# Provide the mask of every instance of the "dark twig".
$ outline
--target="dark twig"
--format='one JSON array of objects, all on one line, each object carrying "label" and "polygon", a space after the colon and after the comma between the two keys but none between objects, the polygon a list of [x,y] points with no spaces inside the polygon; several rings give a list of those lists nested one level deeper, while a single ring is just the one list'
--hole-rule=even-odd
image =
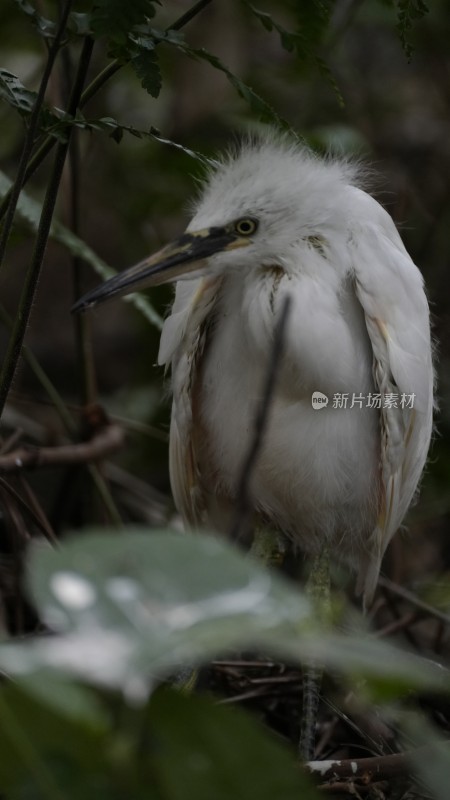
[{"label": "dark twig", "polygon": [[196,16],[207,6],[211,4],[212,0],[200,0],[192,6],[193,7],[180,17],[171,25],[169,29],[174,30],[180,30],[187,24]]},{"label": "dark twig", "polygon": [[349,798],[357,800],[362,800],[363,797],[367,796],[373,799],[375,797],[383,798],[387,797],[386,792],[389,787],[387,781],[377,781],[368,785],[359,782],[356,786],[354,781],[351,779],[345,782],[337,781],[320,785],[319,788],[322,794],[344,796],[344,800],[349,800]]},{"label": "dark twig", "polygon": [[62,40],[71,6],[73,0],[67,0],[63,7],[54,39],[48,51],[47,60],[33,109],[29,118],[27,134],[25,138],[15,181],[3,205],[6,215],[2,232],[0,238],[0,266],[2,264],[10,234],[17,205],[21,190],[24,184],[26,171],[34,144],[40,115],[48,83]]},{"label": "dark twig", "polygon": [[44,529],[45,533],[44,533],[50,542],[57,544],[57,538],[53,529],[35,493],[23,475],[19,475],[17,481],[24,495],[24,499],[27,504],[29,509],[41,523],[41,527]]},{"label": "dark twig", "polygon": [[249,513],[250,503],[250,483],[252,474],[263,443],[263,439],[268,423],[269,415],[283,353],[285,332],[292,301],[288,294],[283,301],[279,318],[275,328],[272,349],[270,354],[267,372],[262,391],[262,397],[255,418],[253,435],[237,486],[236,507],[235,518],[231,530],[232,539],[237,539],[244,528]]},{"label": "dark twig", "polygon": [[[87,315],[75,315],[73,319],[75,334],[79,379],[77,383],[80,388],[80,401],[82,406],[88,406],[97,402],[97,390],[95,368],[90,331],[91,327],[91,317]],[[68,154],[69,207],[68,212],[70,229],[79,239],[81,234],[80,195],[80,175],[81,169],[79,139],[80,131],[73,129]],[[73,254],[71,259],[72,263],[73,293],[74,301],[82,295],[83,261],[79,255]],[[69,50],[65,50],[62,54],[66,89],[70,87],[72,71],[71,59]]]},{"label": "dark twig", "polygon": [[4,478],[0,477],[0,485],[15,501],[22,511],[25,511],[32,521],[35,524],[48,540],[54,544],[56,543],[56,538],[51,528],[36,512]]},{"label": "dark twig", "polygon": [[251,689],[245,692],[240,693],[240,694],[220,699],[218,702],[218,705],[228,705],[236,703],[240,703],[244,701],[260,698],[267,696],[267,693],[264,688],[257,688],[255,689]]},{"label": "dark twig", "polygon": [[434,617],[447,625],[450,625],[450,616],[444,612],[440,610],[420,599],[417,595],[395,583],[384,576],[380,576],[379,581],[379,585],[384,589],[410,603],[425,613]]},{"label": "dark twig", "polygon": [[[376,780],[376,781],[403,776],[410,773],[413,765],[429,757],[433,754],[434,746],[425,746],[408,752],[363,758],[322,761],[309,761],[304,765],[312,774],[320,776],[322,780],[348,779],[359,780],[367,785]],[[449,746],[450,742],[440,742],[439,746]]]},{"label": "dark twig", "polygon": [[28,469],[60,465],[88,464],[102,459],[121,448],[124,442],[124,430],[117,425],[107,425],[98,432],[90,441],[53,447],[23,447],[0,457],[0,473],[13,473]]},{"label": "dark twig", "polygon": [[[70,127],[67,132],[67,140],[58,144],[53,167],[43,205],[33,256],[27,272],[12,333],[9,342],[0,379],[0,416],[1,416],[14,376],[18,361],[20,357],[22,345],[32,306],[39,276],[45,253],[58,191],[70,138]],[[93,40],[89,37],[84,40],[76,77],[67,108],[67,112],[70,116],[74,116],[78,105],[90,60],[93,47]]]},{"label": "dark twig", "polygon": [[392,621],[383,627],[374,632],[375,638],[380,638],[392,635],[408,628],[420,618],[420,613],[416,610],[408,612],[398,619]]}]

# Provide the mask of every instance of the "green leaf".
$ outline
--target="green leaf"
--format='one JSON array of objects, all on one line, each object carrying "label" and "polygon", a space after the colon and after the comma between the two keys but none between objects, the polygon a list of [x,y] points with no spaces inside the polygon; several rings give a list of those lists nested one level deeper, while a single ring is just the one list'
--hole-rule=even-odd
[{"label": "green leaf", "polygon": [[238,709],[217,705],[208,697],[192,696],[166,689],[155,692],[150,702],[149,717],[153,739],[152,769],[158,777],[158,783],[164,786],[170,800],[231,800],[248,800],[253,797],[262,800],[317,800],[318,795],[307,775],[299,769],[294,754],[285,749],[248,716]]},{"label": "green leaf", "polygon": [[249,86],[236,75],[215,55],[203,48],[192,48],[187,45],[178,32],[169,31],[167,32],[160,32],[153,30],[152,32],[155,39],[157,39],[177,48],[191,58],[204,61],[208,63],[214,68],[224,73],[231,84],[242,98],[258,116],[262,120],[272,124],[283,130],[288,131],[291,135],[297,136],[288,122],[278,115],[276,111],[261,97]]},{"label": "green leaf", "polygon": [[26,88],[14,74],[4,69],[0,69],[0,98],[18,111],[22,116],[26,117],[32,112],[36,97],[36,93]]},{"label": "green leaf", "polygon": [[29,583],[32,596],[43,618],[65,636],[33,641],[24,649],[11,643],[0,649],[0,662],[13,671],[33,671],[41,665],[105,685],[143,693],[151,676],[165,676],[183,663],[202,662],[231,647],[296,639],[310,622],[308,602],[276,576],[266,572],[227,543],[212,536],[181,535],[168,532],[146,534],[143,530],[128,529],[126,536],[96,534],[72,540],[56,552],[41,546],[32,549],[29,570]]},{"label": "green leaf", "polygon": [[[92,690],[68,682],[60,677],[41,672],[40,674],[16,683],[3,684],[0,690],[0,781],[2,791],[7,790],[8,796],[17,799],[27,797],[45,800],[62,800],[67,797],[73,800],[97,800],[102,780],[102,774],[108,775],[109,749],[107,739],[107,719]],[[91,780],[85,781],[88,773]]]},{"label": "green leaf", "polygon": [[[430,724],[425,715],[411,712],[403,715],[401,719],[401,725],[407,736],[407,744],[408,750],[412,749],[411,758],[411,768],[427,788],[435,800],[448,800],[449,793],[448,788],[450,784],[450,742],[439,734],[436,728]],[[411,746],[415,748],[421,748],[414,751]]]},{"label": "green leaf", "polygon": [[135,694],[137,700],[145,699],[150,679],[163,677],[185,664],[202,663],[217,655],[234,649],[254,647],[293,662],[315,661],[350,676],[352,682],[361,677],[372,680],[381,697],[380,687],[386,686],[388,697],[394,685],[399,693],[423,686],[448,691],[450,684],[448,671],[436,664],[372,638],[362,627],[345,633],[325,629],[311,613],[306,599],[291,583],[268,571],[223,540],[209,535],[176,534],[169,531],[147,533],[141,529],[131,528],[121,535],[107,535],[104,531],[73,539],[57,550],[40,545],[32,548],[29,569],[29,583],[31,594],[44,621],[63,635],[24,644],[8,644],[0,647],[0,665],[14,674],[32,673],[39,668],[48,667],[102,685],[119,688]]},{"label": "green leaf", "polygon": [[92,33],[91,22],[91,17],[89,13],[70,12],[68,19],[67,28],[68,32],[77,36],[86,36]]},{"label": "green leaf", "polygon": [[92,14],[91,21],[92,28],[95,34],[106,36],[112,41],[125,47],[128,39],[128,33],[134,26],[145,23],[155,15],[155,4],[160,4],[158,0],[133,0],[129,2],[122,0],[96,0]]},{"label": "green leaf", "polygon": [[40,800],[160,800],[162,787],[164,800],[246,800],[253,797],[263,800],[278,798],[285,800],[317,800],[317,794],[308,776],[299,770],[295,757],[249,716],[238,709],[219,706],[210,698],[185,694],[165,688],[158,690],[142,708],[134,708],[126,698],[105,697],[86,688],[43,672],[38,675],[4,685],[0,689],[0,784],[10,800],[22,800],[27,797]]},{"label": "green leaf", "polygon": [[156,98],[159,94],[161,89],[162,83],[161,73],[159,68],[158,59],[156,52],[146,49],[142,49],[140,53],[132,58],[130,63],[137,76],[141,82],[142,87],[152,96]]},{"label": "green leaf", "polygon": [[429,7],[424,0],[397,0],[397,26],[401,42],[408,59],[412,58],[413,48],[410,40],[410,36],[414,23],[424,17],[429,11]]},{"label": "green leaf", "polygon": [[137,138],[148,138],[181,151],[190,157],[200,162],[205,166],[214,166],[216,162],[200,153],[162,136],[159,130],[153,127],[148,130],[138,129],[133,126],[122,123],[111,117],[104,117],[97,119],[87,119],[79,111],[75,117],[70,117],[66,115],[59,117],[54,117],[51,123],[47,128],[48,133],[57,138],[60,138],[66,135],[67,126],[71,125],[82,130],[93,132],[98,131],[108,132],[113,139],[120,142],[125,132]]},{"label": "green leaf", "polygon": [[30,17],[32,23],[36,28],[40,34],[46,38],[51,38],[55,35],[56,29],[55,23],[39,14],[32,4],[27,0],[14,0],[15,2],[26,15]]},{"label": "green leaf", "polygon": [[[18,112],[25,120],[31,113],[37,98],[37,93],[27,89],[15,75],[7,70],[0,68],[0,99],[2,99]],[[65,138],[67,123],[62,124],[61,120],[64,115],[62,112],[55,108],[51,110],[45,107],[40,109],[39,119],[39,123],[42,130],[49,130],[55,126],[57,138]]]},{"label": "green leaf", "polygon": [[275,31],[279,34],[282,47],[290,53],[295,53],[300,62],[306,65],[314,64],[320,74],[330,82],[338,98],[340,105],[344,105],[343,97],[329,67],[317,51],[322,39],[328,28],[330,10],[320,0],[316,0],[309,8],[308,17],[304,12],[298,11],[301,17],[301,22],[297,31],[289,31],[276,21],[269,13],[258,10],[251,3],[246,2],[247,6],[268,32]]},{"label": "green leaf", "polygon": [[[188,536],[168,532],[145,534],[143,530],[130,529],[125,538],[99,534],[72,540],[63,551],[35,548],[30,569],[31,591],[41,613],[51,626],[68,635],[64,661],[74,642],[83,640],[75,672],[85,669],[88,650],[97,638],[97,655],[102,660],[101,673],[120,683],[126,674],[165,674],[181,663],[204,660],[225,649],[269,638],[285,634],[291,637],[309,623],[309,607],[307,601],[276,576],[266,572],[258,565],[238,552],[227,543],[212,536]],[[88,602],[86,607],[67,604],[64,599],[67,586],[69,591],[85,591]],[[46,642],[46,650],[59,659],[52,642]],[[108,643],[116,651],[112,660],[108,654]],[[105,668],[103,652],[111,666]]]},{"label": "green leaf", "polygon": [[[74,255],[79,257],[92,266],[96,273],[104,280],[118,273],[109,266],[87,244],[59,222],[53,219],[50,233],[50,237],[64,246]],[[34,200],[22,190],[16,211],[18,218],[22,220],[31,231],[37,231],[41,213],[41,204]],[[140,311],[150,323],[161,329],[162,325],[162,319],[145,296],[137,294],[132,294],[123,299]],[[0,199],[3,199],[11,187],[12,182],[5,174],[0,171]]]},{"label": "green leaf", "polygon": [[242,98],[257,115],[261,120],[275,125],[281,129],[289,132],[295,136],[295,134],[288,122],[278,115],[276,111],[260,96],[249,86],[236,75],[230,71],[220,59],[203,48],[198,49],[184,48],[185,52],[192,57],[205,61],[214,68],[224,73],[231,84]]},{"label": "green leaf", "polygon": [[[28,0],[13,0],[27,16],[29,16],[32,23],[43,37],[48,38],[53,38],[56,31],[56,24],[52,21],[42,16]],[[86,36],[91,32],[90,19],[90,15],[87,13],[71,12],[68,17],[66,32],[72,36]]]}]

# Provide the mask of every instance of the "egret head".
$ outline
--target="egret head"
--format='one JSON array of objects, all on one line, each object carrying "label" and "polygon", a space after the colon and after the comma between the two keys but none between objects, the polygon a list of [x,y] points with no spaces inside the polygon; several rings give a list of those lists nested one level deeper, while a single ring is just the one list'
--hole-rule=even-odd
[{"label": "egret head", "polygon": [[327,242],[330,235],[335,241],[337,233],[345,233],[349,184],[354,182],[354,168],[342,162],[320,159],[306,148],[287,138],[271,136],[262,140],[245,144],[216,164],[203,183],[200,195],[194,206],[192,219],[183,235],[150,257],[112,278],[82,298],[74,306],[73,311],[82,311],[112,297],[164,283],[211,274],[218,275],[231,270],[261,269],[276,266],[288,272],[292,264],[298,264],[298,250],[315,238]]}]

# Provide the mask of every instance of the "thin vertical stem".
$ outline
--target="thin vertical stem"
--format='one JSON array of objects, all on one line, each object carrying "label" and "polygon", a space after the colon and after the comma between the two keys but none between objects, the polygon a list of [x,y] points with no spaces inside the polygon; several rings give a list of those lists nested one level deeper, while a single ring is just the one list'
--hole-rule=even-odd
[{"label": "thin vertical stem", "polygon": [[[97,396],[97,388],[93,355],[90,333],[91,325],[91,320],[88,315],[74,317],[75,334],[77,353],[77,362],[79,370],[80,401],[82,407],[96,402]],[[79,131],[73,129],[68,152],[69,198],[69,212],[70,228],[77,237],[81,235],[80,224],[80,160]],[[77,255],[72,255],[72,266],[73,292],[74,302],[82,293],[82,278],[83,260]],[[71,68],[70,53],[66,50],[63,54],[63,60],[65,83],[70,86],[72,68]]]},{"label": "thin vertical stem", "polygon": [[[77,315],[74,317],[75,333],[80,377],[81,395],[80,399],[81,405],[88,405],[96,402],[97,394],[97,387],[91,337],[91,318],[87,315]],[[71,228],[75,235],[80,236],[79,178],[80,167],[79,152],[79,141],[78,132],[74,131],[69,152],[71,208]],[[82,274],[83,260],[75,254],[72,259],[73,293],[73,302],[82,295]]]},{"label": "thin vertical stem", "polygon": [[[71,131],[69,126],[66,141],[58,143],[53,167],[44,201],[32,259],[26,275],[13,330],[9,342],[0,378],[0,417],[3,412],[4,407],[14,376],[19,358],[26,329],[29,319],[42,263],[44,258],[58,191],[69,143]],[[93,49],[93,40],[89,37],[84,40],[77,73],[67,108],[67,115],[75,116]]]},{"label": "thin vertical stem", "polygon": [[235,509],[235,516],[231,529],[231,538],[235,540],[245,531],[251,505],[250,496],[250,487],[252,475],[263,444],[264,435],[266,431],[280,367],[284,350],[284,338],[292,302],[291,295],[286,295],[283,302],[274,332],[274,336],[267,371],[262,389],[262,396],[255,417],[253,435],[241,471],[237,486]]},{"label": "thin vertical stem", "polygon": [[26,171],[33,147],[38,125],[39,117],[42,107],[48,83],[66,26],[67,20],[73,0],[66,0],[62,10],[55,37],[49,49],[46,63],[41,81],[34,106],[29,119],[28,130],[24,143],[20,159],[16,178],[11,191],[6,209],[6,217],[0,237],[0,268],[3,261],[20,193],[24,183]]}]

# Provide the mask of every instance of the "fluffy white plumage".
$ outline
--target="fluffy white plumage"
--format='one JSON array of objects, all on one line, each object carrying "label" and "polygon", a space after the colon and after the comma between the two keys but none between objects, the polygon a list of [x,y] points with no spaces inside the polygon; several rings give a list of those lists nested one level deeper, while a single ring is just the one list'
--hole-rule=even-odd
[{"label": "fluffy white plumage", "polygon": [[[171,367],[173,398],[170,441],[170,471],[175,503],[187,524],[207,523],[228,532],[239,478],[253,434],[255,414],[266,375],[274,331],[285,296],[290,294],[291,304],[275,396],[261,453],[252,474],[251,489],[254,511],[310,553],[319,554],[324,546],[359,570],[359,585],[367,605],[375,588],[384,551],[402,521],[414,495],[427,457],[432,429],[433,377],[428,306],[420,273],[408,255],[390,216],[375,200],[358,187],[358,171],[349,164],[320,159],[291,141],[273,136],[247,146],[218,164],[207,180],[186,233],[158,253],[113,278],[81,299],[74,308],[78,311],[140,287],[178,279],[174,304],[162,331],[159,362]],[[320,392],[331,398],[327,408],[313,409],[312,392]],[[388,408],[388,395],[413,397],[413,409],[400,402]],[[335,408],[332,399],[337,395],[349,395],[348,407]],[[382,408],[367,406],[367,397],[379,393]],[[352,396],[364,398],[352,406]]]},{"label": "fluffy white plumage", "polygon": [[[287,292],[292,298],[280,375],[261,454],[254,471],[251,486],[254,509],[309,553],[317,553],[327,541],[335,554],[358,569],[360,586],[368,603],[375,589],[383,553],[410,505],[424,467],[432,431],[433,379],[428,305],[420,272],[411,260],[389,215],[376,201],[357,186],[357,170],[345,163],[320,159],[295,144],[275,138],[247,145],[218,165],[207,180],[187,232],[227,225],[240,218],[254,218],[260,225],[246,247],[227,249],[197,263],[195,273],[177,283],[174,304],[162,330],[159,363],[171,366],[173,399],[170,441],[170,471],[175,503],[188,524],[206,523],[227,531],[238,479],[253,431],[255,409],[263,386],[277,315]],[[367,396],[375,392],[414,395],[414,408],[333,408],[332,399],[336,392]],[[331,403],[319,411],[312,408],[311,397],[314,390],[327,394]]]}]

